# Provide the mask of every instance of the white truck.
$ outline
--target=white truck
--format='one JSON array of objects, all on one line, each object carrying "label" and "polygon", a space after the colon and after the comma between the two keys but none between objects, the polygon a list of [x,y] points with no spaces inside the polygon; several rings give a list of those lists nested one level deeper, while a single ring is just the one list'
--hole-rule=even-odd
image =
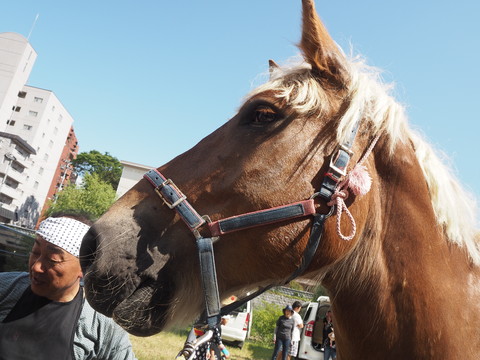
[{"label": "white truck", "polygon": [[252,311],[251,302],[249,301],[230,313],[230,318],[226,325],[222,325],[221,328],[222,340],[227,344],[231,344],[242,348],[246,339],[249,337],[252,323]]},{"label": "white truck", "polygon": [[316,302],[311,302],[305,303],[299,313],[303,319],[304,327],[302,330],[297,359],[306,360],[324,360],[324,355],[322,347],[323,329],[323,320],[325,317],[327,311],[330,310],[330,299],[326,296],[320,296]]}]

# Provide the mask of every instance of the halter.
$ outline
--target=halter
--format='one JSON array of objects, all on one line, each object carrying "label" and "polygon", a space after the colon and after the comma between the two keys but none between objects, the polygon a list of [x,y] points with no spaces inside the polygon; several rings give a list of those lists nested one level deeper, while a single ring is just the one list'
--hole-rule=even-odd
[{"label": "halter", "polygon": [[[205,301],[205,310],[200,322],[210,330],[219,325],[221,316],[229,313],[236,308],[273,287],[274,283],[261,288],[249,295],[221,308],[219,296],[213,249],[213,243],[222,235],[233,232],[288,220],[299,219],[312,216],[313,220],[309,238],[299,266],[287,279],[284,284],[289,282],[303,273],[309,265],[317,249],[321,239],[325,220],[332,215],[334,208],[333,204],[328,214],[317,214],[314,204],[314,199],[319,196],[329,204],[337,189],[340,179],[345,177],[348,164],[353,154],[351,149],[359,128],[359,122],[357,121],[346,141],[339,145],[331,157],[329,168],[322,182],[320,189],[308,199],[289,204],[230,217],[212,222],[208,216],[201,216],[187,200],[187,198],[174,183],[171,179],[168,179],[156,169],[149,170],[144,176],[154,188],[156,192],[166,205],[180,216],[195,237],[199,256],[201,277]],[[203,337],[195,340],[188,339],[184,348],[177,357],[182,355],[187,359],[192,358],[195,348],[204,340]],[[211,233],[211,237],[203,237],[200,233],[199,229],[206,225]]]}]

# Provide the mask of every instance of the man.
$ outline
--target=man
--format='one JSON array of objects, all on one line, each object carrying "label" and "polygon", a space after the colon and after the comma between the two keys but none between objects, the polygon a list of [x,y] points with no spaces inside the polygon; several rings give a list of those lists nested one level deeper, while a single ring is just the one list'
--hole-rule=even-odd
[{"label": "man", "polygon": [[300,301],[296,301],[292,304],[293,312],[292,318],[294,321],[294,327],[292,333],[292,337],[288,359],[290,360],[291,357],[296,357],[298,352],[298,348],[301,337],[301,330],[304,326],[303,321],[299,313],[301,309],[302,305]]},{"label": "man", "polygon": [[85,217],[71,214],[60,217],[50,217],[40,223],[29,259],[29,273],[15,272],[0,273],[0,359],[16,360],[23,359],[60,359],[64,360],[91,359],[135,359],[128,334],[110,319],[92,309],[84,297],[81,281],[83,276],[78,257],[81,241],[92,223]]}]

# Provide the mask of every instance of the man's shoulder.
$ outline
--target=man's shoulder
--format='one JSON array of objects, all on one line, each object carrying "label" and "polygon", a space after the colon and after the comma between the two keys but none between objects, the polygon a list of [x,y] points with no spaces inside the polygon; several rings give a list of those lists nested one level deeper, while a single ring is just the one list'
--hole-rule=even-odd
[{"label": "man's shoulder", "polygon": [[302,322],[302,318],[299,313],[295,312],[294,313],[292,317],[296,322]]},{"label": "man's shoulder", "polygon": [[17,288],[19,292],[23,292],[30,283],[29,274],[25,272],[0,272],[0,291],[6,291],[10,292],[15,291],[11,288]]},{"label": "man's shoulder", "polygon": [[89,326],[111,329],[111,331],[120,329],[120,326],[115,323],[113,319],[104,315],[92,308],[85,298],[80,321],[81,323],[90,324]]},{"label": "man's shoulder", "polygon": [[6,317],[23,293],[30,283],[29,274],[24,272],[2,272],[0,275],[0,322]]},{"label": "man's shoulder", "polygon": [[26,272],[0,272],[0,279],[7,281],[9,280],[13,281],[16,279],[28,278],[29,274]]}]

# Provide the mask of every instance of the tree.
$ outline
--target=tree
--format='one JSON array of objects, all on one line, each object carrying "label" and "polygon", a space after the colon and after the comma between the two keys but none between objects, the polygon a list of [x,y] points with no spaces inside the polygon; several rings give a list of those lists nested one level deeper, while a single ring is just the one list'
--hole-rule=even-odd
[{"label": "tree", "polygon": [[116,198],[116,193],[111,184],[101,180],[99,175],[95,173],[93,174],[86,173],[80,186],[73,184],[66,186],[62,191],[58,193],[57,198],[53,201],[46,211],[45,216],[49,216],[53,213],[73,210],[87,213],[96,219],[102,215],[112,205]]},{"label": "tree", "polygon": [[113,189],[117,189],[122,172],[122,166],[118,159],[112,156],[107,152],[103,154],[96,150],[92,150],[89,152],[83,152],[77,155],[76,159],[72,160],[72,164],[76,173],[80,176],[83,177],[88,174],[94,174],[98,175],[99,179],[104,182],[109,183]]}]

